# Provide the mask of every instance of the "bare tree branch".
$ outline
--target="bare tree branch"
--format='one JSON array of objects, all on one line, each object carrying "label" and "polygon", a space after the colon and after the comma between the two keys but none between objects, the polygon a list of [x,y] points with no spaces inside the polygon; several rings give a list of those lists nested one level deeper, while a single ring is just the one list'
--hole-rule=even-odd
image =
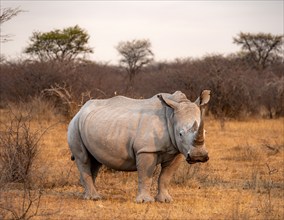
[{"label": "bare tree branch", "polygon": [[[2,27],[2,24],[8,21],[19,14],[19,13],[24,12],[24,11],[19,8],[21,7],[17,7],[15,8],[3,8],[0,13],[0,24]],[[9,41],[12,36],[11,34],[6,34],[2,35],[2,33],[0,36],[2,44],[4,42],[5,42]]]}]

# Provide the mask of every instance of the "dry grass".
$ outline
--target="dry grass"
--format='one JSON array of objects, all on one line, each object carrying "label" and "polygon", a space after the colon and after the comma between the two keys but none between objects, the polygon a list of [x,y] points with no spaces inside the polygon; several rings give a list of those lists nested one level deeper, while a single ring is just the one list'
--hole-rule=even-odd
[{"label": "dry grass", "polygon": [[[70,160],[70,154],[66,140],[67,124],[59,124],[49,130],[43,138],[42,147],[33,168],[34,182],[34,190],[39,186],[44,188],[41,197],[38,214],[34,219],[166,219],[284,219],[284,126],[284,118],[275,120],[226,121],[225,130],[221,130],[219,122],[208,118],[206,123],[207,137],[207,145],[210,155],[209,163],[190,165],[185,163],[177,170],[170,189],[174,202],[170,204],[155,203],[149,204],[136,204],[135,200],[137,188],[137,173],[116,172],[105,169],[101,170],[98,177],[97,188],[104,197],[103,201],[87,201],[82,199],[83,189],[80,184],[78,172],[74,162]],[[15,208],[21,204],[21,186],[9,184],[0,191],[0,205],[8,205]],[[33,123],[46,127],[56,122],[57,118],[52,120],[38,120]],[[8,214],[0,210],[0,218],[11,218]],[[153,194],[157,185],[153,184]]]}]

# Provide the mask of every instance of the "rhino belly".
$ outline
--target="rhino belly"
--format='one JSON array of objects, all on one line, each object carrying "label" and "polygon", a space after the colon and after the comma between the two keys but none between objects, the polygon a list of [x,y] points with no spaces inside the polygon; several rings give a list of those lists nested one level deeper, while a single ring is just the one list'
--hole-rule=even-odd
[{"label": "rhino belly", "polygon": [[92,140],[86,147],[90,153],[94,156],[96,160],[108,167],[116,170],[127,171],[135,171],[136,169],[136,160],[134,155],[130,153],[129,154],[128,146],[124,144],[120,143],[119,144],[120,140],[118,139],[116,144],[114,145],[112,141],[102,140],[99,138],[95,139],[92,139]]},{"label": "rhino belly", "polygon": [[113,152],[104,150],[105,151],[96,150],[101,147],[96,147],[98,148],[91,148],[94,149],[91,154],[95,157],[97,161],[108,167],[116,170],[125,171],[135,171],[137,170],[136,166],[136,162],[135,159],[122,157],[118,154],[114,155]]},{"label": "rhino belly", "polygon": [[136,171],[136,160],[132,144],[135,137],[136,130],[135,124],[136,124],[135,120],[129,121],[123,120],[123,117],[113,117],[116,115],[112,115],[112,117],[108,117],[104,115],[100,115],[96,114],[88,120],[85,124],[81,134],[84,144],[90,153],[101,163],[113,169],[119,170],[132,171]]},{"label": "rhino belly", "polygon": [[111,142],[104,141],[102,142],[97,140],[93,140],[91,143],[86,146],[89,152],[93,155],[96,160],[108,167],[116,170],[127,171],[135,171],[136,169],[136,163],[135,156],[130,155],[128,152],[127,147],[129,146],[117,144],[119,145],[112,145]]}]

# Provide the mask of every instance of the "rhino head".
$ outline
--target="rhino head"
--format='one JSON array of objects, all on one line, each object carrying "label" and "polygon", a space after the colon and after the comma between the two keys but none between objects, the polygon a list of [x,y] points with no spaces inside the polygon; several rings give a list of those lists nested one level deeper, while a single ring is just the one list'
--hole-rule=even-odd
[{"label": "rhino head", "polygon": [[[204,90],[201,94],[199,98],[194,102],[183,98],[180,102],[163,96],[159,94],[159,98],[169,107],[173,110],[171,114],[168,119],[169,130],[172,141],[176,146],[181,153],[186,157],[186,161],[191,164],[199,162],[205,162],[209,160],[208,153],[205,146],[204,114],[206,104],[210,101],[210,90]],[[180,93],[184,98],[184,94],[180,92]]]}]

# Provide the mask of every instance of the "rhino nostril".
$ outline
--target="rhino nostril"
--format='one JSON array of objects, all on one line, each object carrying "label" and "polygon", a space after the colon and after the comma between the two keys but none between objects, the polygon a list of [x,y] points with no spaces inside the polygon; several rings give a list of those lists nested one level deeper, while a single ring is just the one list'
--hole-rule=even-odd
[{"label": "rhino nostril", "polygon": [[198,162],[202,162],[203,163],[208,161],[209,160],[209,156],[208,155],[204,156],[195,157],[191,157],[190,154],[187,154],[186,161],[191,164],[194,163]]}]

